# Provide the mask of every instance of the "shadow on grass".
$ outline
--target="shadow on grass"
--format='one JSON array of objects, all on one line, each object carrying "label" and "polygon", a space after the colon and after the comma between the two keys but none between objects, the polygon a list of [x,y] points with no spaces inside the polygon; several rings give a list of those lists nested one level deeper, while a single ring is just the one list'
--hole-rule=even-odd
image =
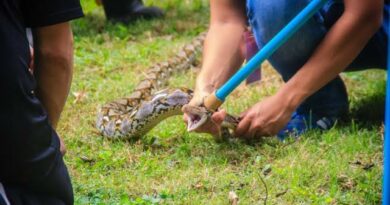
[{"label": "shadow on grass", "polygon": [[384,70],[378,69],[371,69],[363,71],[346,73],[345,72],[346,78],[346,83],[349,88],[350,104],[351,106],[349,115],[345,123],[339,123],[347,126],[351,126],[351,123],[356,123],[360,127],[365,128],[369,130],[376,129],[381,126],[384,120],[385,101],[386,89],[386,74]]},{"label": "shadow on grass", "polygon": [[381,126],[384,120],[385,104],[385,92],[376,92],[371,95],[363,98],[357,102],[355,106],[351,108],[350,117],[350,119],[354,120],[356,122],[360,125],[366,128],[370,128],[377,127]]}]

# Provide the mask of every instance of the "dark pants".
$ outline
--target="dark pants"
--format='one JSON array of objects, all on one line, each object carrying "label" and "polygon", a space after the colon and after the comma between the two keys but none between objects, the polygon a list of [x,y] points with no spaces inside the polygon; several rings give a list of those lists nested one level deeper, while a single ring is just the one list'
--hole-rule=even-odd
[{"label": "dark pants", "polygon": [[6,193],[11,205],[68,205],[73,204],[73,192],[68,173],[61,156],[59,152],[55,160],[54,159],[53,167],[49,168],[50,170],[43,178],[39,179],[34,179],[27,183],[16,183],[4,184],[5,189]]},{"label": "dark pants", "polygon": [[[4,67],[0,67],[0,84],[10,84],[2,88],[9,88],[5,98],[1,99],[0,106],[0,181],[3,185],[12,205],[17,205],[21,204],[26,205],[35,204],[40,205],[73,204],[73,195],[71,183],[68,173],[60,152],[60,145],[59,138],[49,123],[47,115],[42,105],[36,96],[31,94],[31,90],[29,90],[29,85],[34,85],[34,78],[27,72],[5,72]],[[10,69],[24,69],[28,69],[21,66],[14,66]],[[0,51],[0,62],[6,62],[1,60],[2,56]],[[15,61],[15,65],[20,65],[18,61]]]}]

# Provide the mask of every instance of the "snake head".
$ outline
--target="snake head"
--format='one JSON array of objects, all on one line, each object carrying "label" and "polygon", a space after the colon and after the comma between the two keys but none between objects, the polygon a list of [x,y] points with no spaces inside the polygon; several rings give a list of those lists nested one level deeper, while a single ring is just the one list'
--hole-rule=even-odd
[{"label": "snake head", "polygon": [[211,114],[206,108],[202,107],[189,105],[188,104],[183,106],[182,110],[188,117],[187,127],[187,131],[190,132],[196,130],[206,123],[209,118],[211,115]]}]

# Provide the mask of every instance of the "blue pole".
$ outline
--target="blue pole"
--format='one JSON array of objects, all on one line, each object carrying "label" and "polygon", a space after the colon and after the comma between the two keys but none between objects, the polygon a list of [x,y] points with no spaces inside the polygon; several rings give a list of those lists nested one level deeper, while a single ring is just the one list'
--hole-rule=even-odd
[{"label": "blue pole", "polygon": [[305,23],[321,8],[323,7],[327,0],[312,0],[304,9],[272,39],[244,66],[233,76],[220,88],[216,92],[216,96],[220,101],[224,101],[227,96],[260,65],[265,60],[270,56],[282,45]]},{"label": "blue pole", "polygon": [[382,200],[382,204],[385,205],[389,205],[390,203],[390,178],[389,174],[390,168],[390,158],[389,160],[390,154],[390,43],[389,41],[388,48],[388,60],[387,77],[386,102],[385,115],[384,148],[384,155],[383,176],[383,181]]}]

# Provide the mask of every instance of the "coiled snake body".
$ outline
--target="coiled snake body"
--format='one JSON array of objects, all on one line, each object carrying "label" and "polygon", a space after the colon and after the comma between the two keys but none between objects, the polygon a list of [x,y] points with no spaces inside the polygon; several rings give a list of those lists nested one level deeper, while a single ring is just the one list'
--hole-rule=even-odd
[{"label": "coiled snake body", "polygon": [[[103,136],[110,138],[117,138],[124,139],[137,138],[145,134],[161,121],[170,116],[182,114],[182,107],[190,102],[193,95],[192,90],[186,88],[166,89],[161,89],[167,82],[169,75],[175,72],[189,68],[196,62],[196,55],[200,52],[206,33],[202,33],[189,44],[185,46],[176,56],[169,61],[156,64],[147,71],[145,79],[141,80],[129,97],[122,98],[103,105],[98,111],[97,117],[96,126]],[[187,110],[194,109],[194,114],[199,116],[195,119],[190,119],[191,127],[201,126],[201,123],[205,123],[205,119],[212,114],[205,109],[200,110],[194,107],[188,106]],[[237,122],[233,117],[227,116],[228,122],[222,126],[233,128]],[[222,135],[227,135],[225,128]]]}]

